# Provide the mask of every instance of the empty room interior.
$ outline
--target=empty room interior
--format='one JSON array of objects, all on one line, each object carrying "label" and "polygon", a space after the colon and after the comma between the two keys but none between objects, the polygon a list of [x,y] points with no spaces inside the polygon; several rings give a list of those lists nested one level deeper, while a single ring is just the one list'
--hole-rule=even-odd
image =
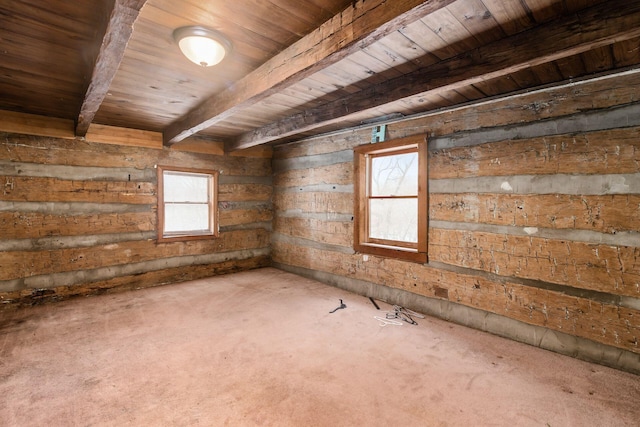
[{"label": "empty room interior", "polygon": [[0,426],[245,425],[296,426],[638,426],[640,409],[640,0],[80,0],[0,0]]}]

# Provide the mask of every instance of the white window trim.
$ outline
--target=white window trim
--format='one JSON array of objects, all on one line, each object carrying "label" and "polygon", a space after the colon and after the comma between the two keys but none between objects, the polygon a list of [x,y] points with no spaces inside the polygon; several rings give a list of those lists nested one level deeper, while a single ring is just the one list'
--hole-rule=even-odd
[{"label": "white window trim", "polygon": [[[218,187],[219,171],[211,170],[188,168],[183,168],[167,166],[157,166],[157,173],[158,190],[157,221],[158,221],[157,228],[158,232],[157,241],[160,242],[181,241],[203,239],[210,239],[219,236],[218,211]],[[164,228],[165,207],[164,196],[164,172],[174,172],[190,174],[206,175],[210,177],[211,181],[208,198],[209,222],[210,226],[209,230],[196,230],[188,232],[181,232],[165,233]]]}]

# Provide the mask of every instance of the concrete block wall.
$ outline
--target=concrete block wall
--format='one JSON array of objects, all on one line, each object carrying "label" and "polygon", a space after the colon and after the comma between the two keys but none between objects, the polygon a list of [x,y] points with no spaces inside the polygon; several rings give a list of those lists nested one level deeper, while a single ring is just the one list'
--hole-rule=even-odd
[{"label": "concrete block wall", "polygon": [[567,354],[640,373],[640,137],[640,77],[634,74],[616,78],[604,78],[533,92],[388,125],[388,139],[422,133],[429,135],[429,263],[419,264],[358,254],[353,251],[353,147],[371,141],[371,128],[362,128],[276,147],[274,155],[274,206],[275,212],[272,255],[276,266],[362,293],[404,303],[448,319]]}]

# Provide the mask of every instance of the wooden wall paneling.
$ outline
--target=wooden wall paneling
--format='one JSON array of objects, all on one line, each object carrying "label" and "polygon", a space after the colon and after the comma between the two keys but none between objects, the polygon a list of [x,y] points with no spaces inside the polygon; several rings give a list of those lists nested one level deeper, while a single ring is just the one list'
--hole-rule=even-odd
[{"label": "wooden wall paneling", "polygon": [[354,226],[352,221],[335,221],[311,218],[307,218],[291,217],[279,215],[274,221],[274,228],[277,229],[279,234],[299,238],[306,239],[324,244],[342,246],[350,250],[353,246],[353,240]]},{"label": "wooden wall paneling", "polygon": [[623,174],[640,172],[640,142],[637,137],[640,127],[624,128],[590,132],[578,135],[570,134],[549,136],[520,140],[507,140],[484,145],[437,150],[430,155],[430,178],[435,179],[506,175],[573,174],[589,175],[598,174]]},{"label": "wooden wall paneling", "polygon": [[156,188],[155,183],[146,182],[100,181],[70,180],[42,177],[4,176],[0,176],[0,182],[3,182],[2,199],[6,201],[53,202],[116,203],[139,204],[152,204],[156,202]]},{"label": "wooden wall paneling", "polygon": [[37,115],[0,110],[0,132],[20,133],[31,135],[48,136],[60,138],[74,138],[74,125],[73,120],[53,118]]},{"label": "wooden wall paneling", "polygon": [[[223,154],[202,154],[185,151],[96,143],[75,139],[71,140],[4,133],[0,142],[0,196],[0,299],[5,307],[80,294],[99,293],[114,288],[130,288],[170,282],[268,265],[272,212],[271,203],[271,150],[255,150],[230,156]],[[157,244],[155,240],[156,222],[156,198],[155,165],[160,163],[178,166],[218,168],[226,172],[221,178],[225,200],[220,200],[221,238],[195,243]]]},{"label": "wooden wall paneling", "polygon": [[420,295],[447,300],[505,316],[530,324],[542,326],[592,340],[607,345],[638,353],[638,338],[640,329],[635,321],[640,311],[605,303],[596,303],[588,299],[564,294],[560,292],[529,287],[514,281],[504,281],[486,277],[445,270],[425,265],[415,264],[370,256],[366,262],[358,254],[352,255],[278,241],[274,241],[273,262],[306,268],[404,290]]},{"label": "wooden wall paneling", "polygon": [[222,141],[218,141],[195,137],[192,137],[175,144],[171,148],[171,150],[184,151],[195,153],[218,155],[224,155],[224,144]]},{"label": "wooden wall paneling", "polygon": [[330,192],[315,192],[293,193],[276,192],[273,197],[274,201],[274,207],[279,210],[283,210],[300,209],[304,212],[322,212],[332,214],[343,214],[347,213],[351,214],[353,210],[353,202],[352,197],[347,197],[343,194]]},{"label": "wooden wall paneling", "polygon": [[220,227],[222,228],[241,225],[247,225],[261,223],[270,223],[273,219],[273,212],[269,206],[262,204],[256,204],[253,206],[238,206],[235,204],[222,202],[219,207],[219,219]]},{"label": "wooden wall paneling", "polygon": [[162,134],[158,132],[154,132],[135,129],[121,128],[113,126],[109,126],[92,123],[89,127],[85,137],[87,141],[104,143],[137,146],[151,148],[162,149]]},{"label": "wooden wall paneling", "polygon": [[[273,169],[275,180],[281,174],[288,170],[287,163],[295,162],[295,158],[327,154],[331,156],[335,153],[342,153],[346,156],[352,154],[348,152],[358,145],[370,140],[371,134],[371,129],[358,129],[350,132],[320,137],[314,137],[290,144],[275,147],[273,156],[274,160]],[[348,158],[345,158],[343,162],[352,161]]]},{"label": "wooden wall paneling", "polygon": [[[437,113],[388,125],[388,139],[428,132],[435,147],[430,151],[430,263],[425,265],[372,256],[367,260],[352,251],[349,238],[338,234],[351,226],[353,192],[349,189],[352,171],[340,169],[340,158],[371,137],[368,127],[276,147],[274,153],[274,230],[271,254],[276,265],[289,266],[347,281],[351,279],[392,287],[432,298],[442,299],[637,353],[639,329],[640,242],[635,232],[640,221],[636,186],[638,129],[622,116],[616,121],[627,127],[615,128],[606,118],[611,107],[637,102],[640,75],[632,72],[616,78],[606,77]],[[545,120],[556,133],[570,122],[579,130],[579,122],[603,129],[527,137],[517,127]],[[592,183],[625,180],[628,189],[612,188],[600,194],[600,187],[578,186],[573,188],[569,178]],[[503,182],[520,182],[526,183],[523,194],[499,188]],[[496,135],[480,145],[475,141],[482,128]],[[450,190],[462,182],[474,191]],[[557,181],[561,186],[537,184]],[[600,110],[602,117],[588,110]]]},{"label": "wooden wall paneling", "polygon": [[81,236],[99,234],[106,234],[127,233],[143,231],[156,231],[156,213],[150,209],[140,212],[73,214],[60,214],[40,212],[0,212],[0,233],[4,240],[17,239],[34,239],[57,236]]},{"label": "wooden wall paneling", "polygon": [[10,137],[9,143],[0,145],[0,160],[7,160],[13,162],[29,162],[48,165],[62,165],[86,167],[119,168],[129,168],[141,170],[149,170],[160,164],[171,166],[189,165],[189,167],[197,168],[222,170],[226,175],[249,176],[269,176],[271,172],[271,160],[267,157],[251,157],[195,154],[184,151],[174,150],[160,150],[136,147],[129,147],[125,157],[122,153],[122,149],[116,145],[106,144],[99,144],[78,140],[44,139],[31,137],[23,135],[15,135],[3,134],[3,138]]},{"label": "wooden wall paneling", "polygon": [[429,230],[429,260],[452,265],[498,274],[502,276],[524,278],[565,285],[576,288],[640,298],[640,290],[636,285],[640,279],[639,272],[625,269],[634,265],[620,263],[620,258],[631,259],[640,255],[640,248],[634,247],[602,245],[565,240],[558,240],[528,236],[438,229],[433,227]]},{"label": "wooden wall paneling", "polygon": [[0,302],[7,306],[17,307],[35,305],[50,301],[56,301],[75,296],[84,296],[115,292],[119,292],[176,283],[191,280],[195,280],[222,274],[227,274],[255,268],[268,267],[271,259],[265,254],[250,258],[225,261],[209,264],[191,265],[144,272],[131,275],[119,276],[103,280],[89,281],[84,281],[77,284],[56,286],[48,289],[29,289],[7,292],[0,292]]},{"label": "wooden wall paneling", "polygon": [[[638,99],[637,89],[640,85],[640,74],[633,72],[617,76],[604,76],[589,82],[583,81],[568,82],[563,86],[524,93],[474,105],[434,113],[388,125],[387,129],[390,138],[398,138],[427,129],[432,135],[446,135],[472,129],[521,123],[528,123],[538,120],[543,120],[556,116],[566,116],[593,108],[608,108],[620,104],[632,103]],[[336,145],[335,151],[352,147],[354,142],[361,143],[370,139],[370,130],[366,128],[322,138],[315,137],[295,145],[287,145],[292,157],[306,153],[313,154],[332,151],[334,148],[326,144],[319,144],[315,141],[329,141]],[[285,156],[289,157],[288,153],[276,150],[274,154],[275,158]],[[571,97],[572,103],[559,101]],[[514,109],[514,102],[518,103],[519,107]]]},{"label": "wooden wall paneling", "polygon": [[349,185],[353,183],[353,162],[346,163],[335,163],[330,165],[322,166],[315,168],[297,169],[287,170],[276,174],[274,178],[274,185],[282,188],[289,187],[296,187],[319,184],[328,184]]},{"label": "wooden wall paneling", "polygon": [[[439,112],[419,118],[386,127],[390,138],[397,138],[426,129],[434,135],[446,135],[471,129],[511,125],[518,123],[527,123],[559,116],[567,116],[592,109],[604,109],[637,101],[639,95],[638,90],[640,86],[640,73],[633,73],[616,77],[608,76],[589,82],[573,82],[558,88],[537,91],[474,106],[453,109],[449,111]],[[571,99],[571,102],[562,102],[563,99]],[[514,108],[514,102],[517,102],[518,108]]]},{"label": "wooden wall paneling", "polygon": [[640,213],[637,208],[640,204],[640,194],[584,195],[550,194],[449,193],[430,193],[430,216],[432,220],[519,227],[532,227],[557,230],[586,230],[614,235],[619,233],[634,232],[640,228]]},{"label": "wooden wall paneling", "polygon": [[217,239],[159,244],[149,240],[121,242],[116,244],[101,245],[97,246],[38,251],[5,251],[0,262],[0,281],[5,280],[18,279],[62,272],[90,270],[108,266],[137,263],[159,259],[209,253],[256,249],[268,246],[269,242],[269,235],[267,231],[262,229],[254,230],[238,230],[221,234]]},{"label": "wooden wall paneling", "polygon": [[259,146],[243,150],[239,150],[228,154],[229,156],[234,157],[252,157],[266,159],[271,159],[273,156],[273,148],[270,146]]},{"label": "wooden wall paneling", "polygon": [[218,195],[220,202],[237,201],[267,201],[271,199],[272,193],[272,186],[263,184],[225,184],[221,183],[219,186]]}]

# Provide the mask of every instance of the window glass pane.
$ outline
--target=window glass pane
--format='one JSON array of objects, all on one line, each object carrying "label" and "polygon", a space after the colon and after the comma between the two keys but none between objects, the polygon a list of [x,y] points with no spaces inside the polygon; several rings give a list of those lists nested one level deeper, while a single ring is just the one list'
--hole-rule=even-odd
[{"label": "window glass pane", "polygon": [[164,228],[165,234],[177,232],[196,231],[206,231],[210,230],[209,215],[209,209],[207,204],[165,204],[165,221]]},{"label": "window glass pane", "polygon": [[369,208],[369,234],[370,238],[400,241],[414,243],[418,243],[418,203],[417,199],[374,199],[370,200]]},{"label": "window glass pane", "polygon": [[180,202],[203,203],[207,203],[209,199],[209,175],[166,171],[163,176],[164,184],[164,198],[165,202]]},{"label": "window glass pane", "polygon": [[373,157],[371,161],[371,196],[398,196],[417,195],[418,191],[418,153],[406,153],[404,154],[390,155],[377,157]]}]

